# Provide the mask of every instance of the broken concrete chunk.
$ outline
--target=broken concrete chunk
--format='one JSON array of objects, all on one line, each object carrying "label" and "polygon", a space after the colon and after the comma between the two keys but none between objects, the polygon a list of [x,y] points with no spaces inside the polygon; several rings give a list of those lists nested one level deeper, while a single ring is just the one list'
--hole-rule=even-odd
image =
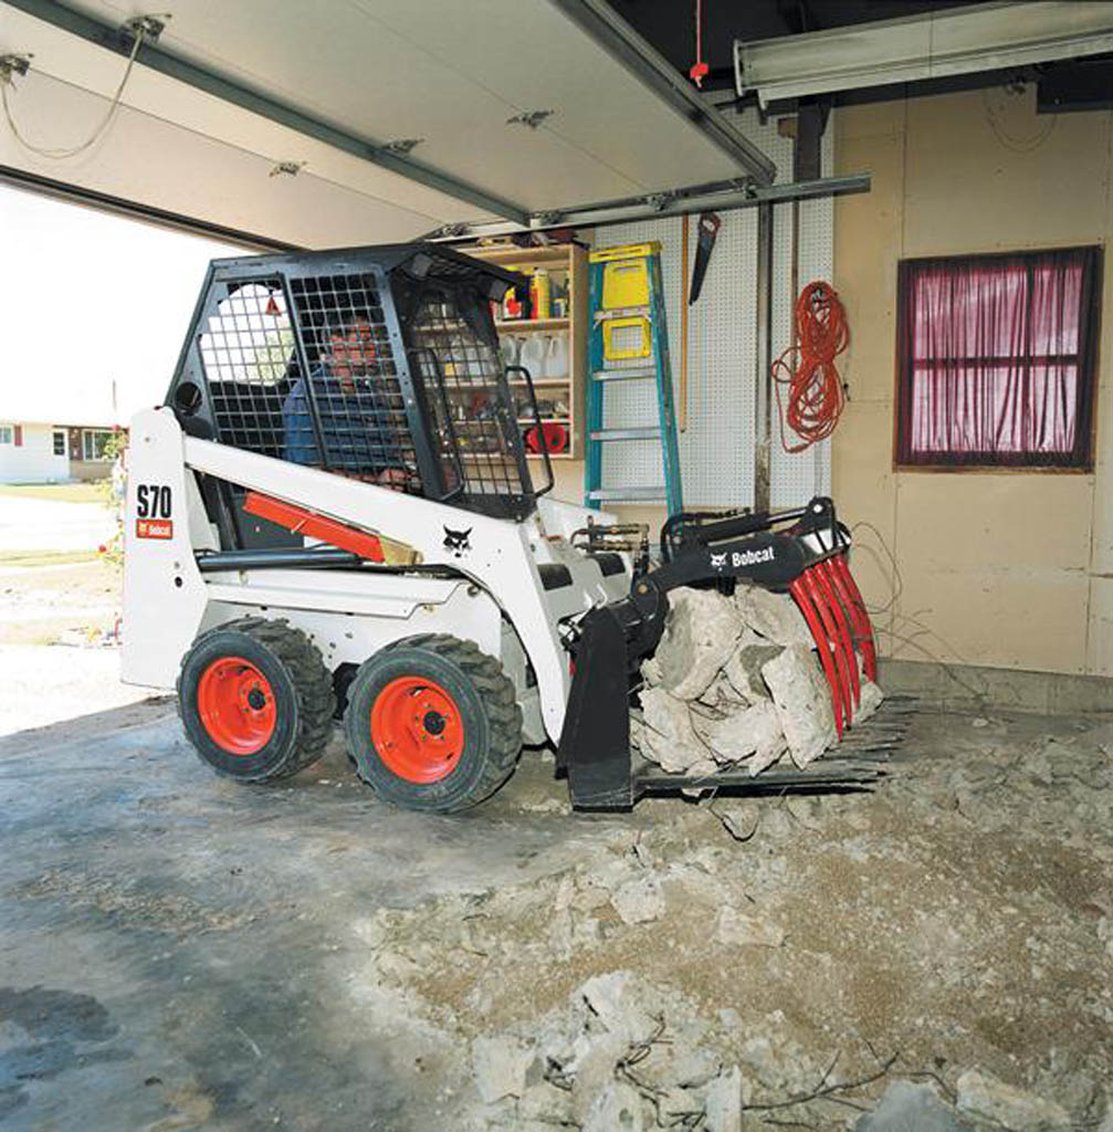
[{"label": "broken concrete chunk", "polygon": [[[571,1101],[574,1121],[586,1128],[593,1114],[599,1105],[602,1095],[608,1085],[614,1082],[615,1068],[628,1049],[629,1043],[625,1037],[617,1034],[604,1033],[593,1037],[585,1035],[580,1039],[576,1059],[565,1068],[572,1076]],[[595,1124],[590,1126],[602,1129],[607,1125]]]},{"label": "broken concrete chunk", "polygon": [[[714,679],[712,683],[696,702],[709,708],[729,711],[738,706],[749,706],[754,700],[734,687],[724,672]],[[769,699],[766,691],[764,698]]]},{"label": "broken concrete chunk", "polygon": [[568,1091],[544,1082],[527,1088],[519,1100],[518,1109],[519,1118],[524,1122],[530,1121],[550,1125],[566,1125],[572,1122],[572,1108],[571,1097]]},{"label": "broken concrete chunk", "polygon": [[705,1126],[708,1132],[741,1132],[742,1126],[743,1085],[741,1070],[737,1067],[733,1067],[710,1083],[706,1090]]},{"label": "broken concrete chunk", "polygon": [[643,755],[661,766],[664,771],[683,774],[693,764],[707,759],[710,754],[693,729],[687,703],[675,697],[662,687],[644,689],[641,696],[643,724],[638,730],[638,745]]},{"label": "broken concrete chunk", "polygon": [[589,1109],[582,1125],[582,1132],[643,1132],[644,1126],[641,1097],[632,1087],[622,1082],[613,1081],[604,1087]]},{"label": "broken concrete chunk", "polygon": [[877,684],[871,681],[863,679],[860,686],[860,701],[854,711],[853,720],[854,724],[862,723],[876,712],[883,702],[884,694]]},{"label": "broken concrete chunk", "polygon": [[784,649],[780,655],[762,666],[762,674],[773,696],[773,700],[792,759],[799,768],[804,768],[838,740],[829,688],[823,676],[818,662],[810,647],[797,644]]},{"label": "broken concrete chunk", "polygon": [[629,881],[619,887],[612,895],[611,902],[623,922],[629,925],[651,922],[660,918],[665,912],[665,899],[659,883],[655,876],[645,876]]},{"label": "broken concrete chunk", "polygon": [[761,666],[779,654],[782,646],[770,644],[747,629],[724,666],[723,674],[736,692],[752,703],[768,701],[770,696],[761,673]]},{"label": "broken concrete chunk", "polygon": [[579,994],[593,1013],[610,1033],[618,1036],[628,1043],[646,1040],[655,1029],[655,1023],[649,1012],[641,1002],[635,977],[629,971],[619,970],[596,976],[586,981],[579,989]]},{"label": "broken concrete chunk", "polygon": [[786,745],[779,716],[773,704],[768,701],[734,712],[699,729],[717,759],[727,762],[736,762],[756,753],[760,759],[774,761],[785,749]]},{"label": "broken concrete chunk", "polygon": [[959,1112],[989,1121],[1012,1132],[1051,1132],[1072,1127],[1070,1115],[1060,1106],[1007,1084],[989,1075],[972,1070],[962,1073],[957,1082],[957,1105]]},{"label": "broken concrete chunk", "polygon": [[688,1089],[700,1088],[719,1077],[722,1068],[720,1059],[708,1050],[698,1047],[690,1047],[678,1049],[674,1046],[669,1047],[667,1060],[657,1076],[661,1083],[668,1085],[675,1085]]},{"label": "broken concrete chunk", "polygon": [[475,1084],[484,1103],[491,1104],[506,1096],[520,1097],[525,1092],[527,1072],[534,1059],[534,1051],[516,1039],[506,1036],[476,1038],[472,1045],[472,1060]]},{"label": "broken concrete chunk", "polygon": [[772,644],[786,646],[801,644],[811,646],[812,636],[802,615],[790,595],[774,593],[759,586],[739,586],[736,591],[734,601],[744,624]]},{"label": "broken concrete chunk", "polygon": [[929,1085],[902,1080],[896,1080],[890,1083],[875,1110],[862,1116],[855,1124],[855,1132],[906,1132],[911,1129],[917,1132],[964,1132],[964,1127]]},{"label": "broken concrete chunk", "polygon": [[759,946],[777,948],[784,943],[784,930],[770,921],[753,917],[739,911],[727,905],[720,910],[716,927],[716,934],[718,941],[728,946]]},{"label": "broken concrete chunk", "polygon": [[738,609],[733,601],[714,590],[678,589],[669,595],[670,609],[663,638],[657,650],[662,686],[679,699],[694,699],[704,693],[734,649],[742,631],[742,621]]}]

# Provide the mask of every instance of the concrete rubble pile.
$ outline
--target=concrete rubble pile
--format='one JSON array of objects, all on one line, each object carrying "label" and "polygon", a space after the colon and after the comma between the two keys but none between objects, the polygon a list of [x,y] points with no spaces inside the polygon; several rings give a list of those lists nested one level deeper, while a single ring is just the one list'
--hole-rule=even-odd
[{"label": "concrete rubble pile", "polygon": [[[902,1079],[896,1058],[858,1082],[831,1075],[833,1061],[828,1053],[827,1070],[794,1041],[765,1034],[726,1044],[724,1034],[737,1028],[738,1018],[728,1009],[709,1019],[681,992],[652,983],[628,970],[613,970],[590,978],[573,991],[566,1005],[525,1026],[472,1040],[470,1066],[480,1106],[465,1103],[461,1126],[469,1132],[492,1132],[496,1129],[537,1132],[559,1127],[587,1132],[647,1132],[659,1128],[693,1129],[702,1132],[757,1132],[776,1122],[798,1127],[852,1129],[856,1132],[1054,1132],[1078,1126],[1063,1106],[974,1069],[960,1073],[954,1093],[946,1096],[938,1081]],[[862,1085],[882,1081],[885,1093],[871,1105]],[[845,1115],[837,1115],[826,1095],[848,1097]]]},{"label": "concrete rubble pile", "polygon": [[[726,768],[745,767],[755,776],[787,756],[802,770],[838,741],[830,694],[807,624],[791,597],[754,586],[739,586],[733,598],[708,589],[681,589],[670,594],[670,610],[664,636],[653,657],[643,663],[642,708],[632,719],[631,741],[643,757],[670,773],[700,776]],[[855,724],[863,721],[876,711],[883,699],[879,686],[863,677]]]},{"label": "concrete rubble pile", "polygon": [[699,1126],[711,1132],[737,1132],[741,1125],[744,1080],[738,1066],[728,1066],[705,1041],[710,1028],[684,996],[644,982],[627,971],[613,971],[589,979],[573,992],[566,1007],[552,1012],[520,1032],[477,1038],[472,1044],[472,1065],[476,1088],[485,1105],[475,1127],[537,1128],[563,1126],[589,1132]]}]

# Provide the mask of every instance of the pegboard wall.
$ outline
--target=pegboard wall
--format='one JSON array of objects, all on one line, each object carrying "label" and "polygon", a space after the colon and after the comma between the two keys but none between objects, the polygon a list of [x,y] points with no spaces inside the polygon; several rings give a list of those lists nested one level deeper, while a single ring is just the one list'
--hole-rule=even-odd
[{"label": "pegboard wall", "polygon": [[[688,311],[688,428],[679,434],[684,500],[687,508],[753,506],[754,490],[757,321],[755,299],[758,210],[749,208],[721,213],[722,223],[699,301]],[[675,400],[679,412],[681,306],[685,303],[697,246],[697,223],[690,218],[689,279],[681,276],[682,219],[670,218],[601,228],[595,232],[595,248],[659,241]],[[781,445],[780,411],[774,400],[771,505],[794,506],[830,489],[830,444],[825,441],[798,455],[787,454]],[[829,279],[833,268],[833,205],[829,198],[799,203],[798,289],[814,279]],[[792,205],[782,204],[774,207],[772,354],[774,358],[789,344],[792,326]],[[603,473],[606,486],[643,486],[662,482],[661,448],[656,440],[603,445]],[[608,428],[657,424],[656,398],[652,382],[617,382],[605,392],[604,426]],[[792,140],[778,136],[775,121],[762,125],[750,110],[741,120],[744,132],[778,165],[778,182],[791,181]],[[822,171],[828,176],[833,160],[832,129],[823,136]]]}]

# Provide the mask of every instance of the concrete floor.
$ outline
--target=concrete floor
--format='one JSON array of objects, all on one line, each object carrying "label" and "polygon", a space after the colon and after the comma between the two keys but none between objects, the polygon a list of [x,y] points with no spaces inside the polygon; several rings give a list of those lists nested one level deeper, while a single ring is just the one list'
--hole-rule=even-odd
[{"label": "concrete floor", "polygon": [[0,1124],[7,1130],[248,1128],[411,1129],[443,1127],[436,1110],[444,1100],[425,1088],[421,1058],[454,1058],[437,1034],[380,1007],[373,990],[352,985],[362,920],[381,906],[405,908],[446,892],[478,892],[567,868],[621,819],[542,814],[510,822],[521,793],[537,787],[559,800],[564,792],[538,760],[495,800],[462,818],[423,817],[384,806],[358,783],[339,747],[287,787],[244,787],[210,775],[183,741],[172,705],[155,702],[0,740]]}]

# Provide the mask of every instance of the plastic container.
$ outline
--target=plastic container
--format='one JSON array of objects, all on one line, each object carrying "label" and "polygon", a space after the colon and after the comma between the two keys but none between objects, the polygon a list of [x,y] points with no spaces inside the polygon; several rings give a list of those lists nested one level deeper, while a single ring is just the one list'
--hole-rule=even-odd
[{"label": "plastic container", "polygon": [[533,319],[547,319],[552,317],[552,285],[549,273],[546,269],[540,268],[533,272],[530,283],[530,294],[532,314]]}]

